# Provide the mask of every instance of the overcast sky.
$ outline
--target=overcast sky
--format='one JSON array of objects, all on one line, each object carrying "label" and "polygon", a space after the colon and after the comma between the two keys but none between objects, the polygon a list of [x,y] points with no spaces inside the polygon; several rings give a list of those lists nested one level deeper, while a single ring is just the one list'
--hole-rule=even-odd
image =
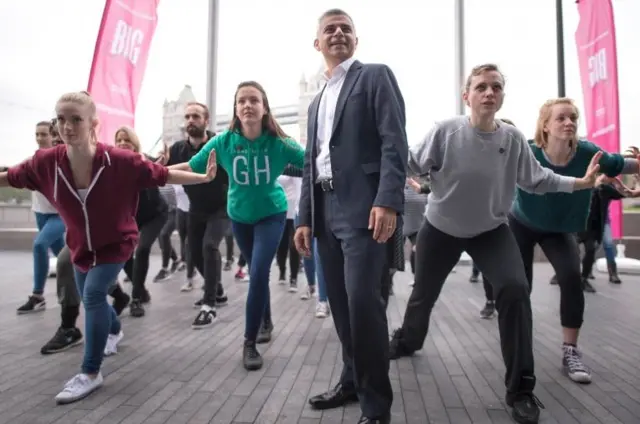
[{"label": "overcast sky", "polygon": [[[341,7],[353,16],[360,42],[356,57],[364,62],[388,63],[397,76],[406,102],[410,143],[420,139],[434,122],[455,114],[454,45],[454,0],[425,1],[339,0],[332,1],[270,0],[220,0],[220,34],[217,109],[222,114],[231,112],[235,85],[242,80],[252,79],[264,84],[273,107],[297,104],[300,76],[317,72],[322,64],[321,55],[312,48],[318,17],[327,8]],[[0,5],[0,56],[3,60],[0,76],[0,142],[3,148],[2,164],[13,164],[35,150],[33,126],[36,121],[52,118],[55,101],[63,92],[86,89],[97,32],[104,5],[103,0],[1,0]],[[512,119],[528,135],[532,134],[540,104],[557,94],[555,19],[554,0],[466,0],[466,68],[485,62],[498,62],[507,77],[506,100],[501,115]],[[163,100],[175,98],[185,84],[191,84],[198,99],[205,101],[207,58],[207,0],[160,0],[159,20],[138,105],[136,127],[144,146],[150,146],[161,134]],[[640,86],[636,80],[640,62],[638,43],[640,39],[640,0],[614,0],[618,44],[622,145],[638,144],[636,134],[640,134]],[[564,0],[567,93],[583,106],[574,37],[578,17],[574,0]],[[287,128],[291,134],[299,134],[298,128]]]}]

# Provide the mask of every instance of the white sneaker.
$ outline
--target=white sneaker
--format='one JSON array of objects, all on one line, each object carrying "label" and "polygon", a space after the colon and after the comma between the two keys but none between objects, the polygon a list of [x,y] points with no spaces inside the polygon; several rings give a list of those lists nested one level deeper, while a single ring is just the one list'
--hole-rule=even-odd
[{"label": "white sneaker", "polygon": [[194,286],[192,281],[188,281],[181,287],[180,291],[183,292],[189,292],[193,290]]},{"label": "white sneaker", "polygon": [[327,302],[318,302],[316,306],[316,315],[315,313],[316,318],[326,318],[328,317],[330,313],[329,306]]},{"label": "white sneaker", "polygon": [[122,339],[124,335],[122,331],[120,331],[117,335],[109,334],[108,337],[104,352],[104,355],[107,356],[115,355],[118,352],[117,345]]},{"label": "white sneaker", "polygon": [[307,300],[310,299],[311,295],[311,291],[308,285],[302,292],[300,297],[302,301],[303,300]]},{"label": "white sneaker", "polygon": [[58,404],[66,404],[74,402],[84,398],[103,385],[103,378],[101,372],[93,379],[87,375],[82,373],[76,375],[66,383],[64,389],[56,395],[55,399]]}]

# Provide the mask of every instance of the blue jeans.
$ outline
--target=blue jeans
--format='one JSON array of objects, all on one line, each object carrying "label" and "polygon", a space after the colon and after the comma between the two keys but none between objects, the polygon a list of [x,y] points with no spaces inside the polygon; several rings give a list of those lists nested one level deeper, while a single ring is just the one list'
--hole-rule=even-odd
[{"label": "blue jeans", "polygon": [[271,323],[269,282],[270,278],[270,269],[280,242],[286,221],[286,213],[282,212],[265,218],[255,224],[245,224],[232,220],[233,234],[240,250],[248,264],[250,278],[246,306],[245,339],[249,341],[255,341],[262,322]]},{"label": "blue jeans", "polygon": [[121,329],[120,322],[112,306],[107,303],[107,295],[109,289],[123,268],[124,263],[117,263],[113,264],[102,264],[96,266],[85,273],[75,268],[75,278],[78,291],[81,295],[85,310],[85,348],[82,366],[82,372],[88,374],[94,374],[100,371],[107,339],[109,334],[118,334]]},{"label": "blue jeans", "polygon": [[611,226],[608,219],[605,223],[603,237],[603,243],[602,241],[603,248],[607,262],[608,263],[615,262],[616,253],[616,249],[613,240]]},{"label": "blue jeans", "polygon": [[43,293],[49,269],[49,248],[56,257],[65,245],[64,239],[65,227],[63,222],[58,214],[45,214],[36,212],[35,215],[37,227],[39,232],[34,240],[33,249],[34,282],[33,287],[33,294],[43,295]]},{"label": "blue jeans", "polygon": [[316,274],[317,276],[318,302],[327,302],[327,298],[324,274],[320,261],[317,246],[317,239],[314,237],[311,255],[310,257],[303,257],[303,265],[308,284],[310,286],[316,286]]}]

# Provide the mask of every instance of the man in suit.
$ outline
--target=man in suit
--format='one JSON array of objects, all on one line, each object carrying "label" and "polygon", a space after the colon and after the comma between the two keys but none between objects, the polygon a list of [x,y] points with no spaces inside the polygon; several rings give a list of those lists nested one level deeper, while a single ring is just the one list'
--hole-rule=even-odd
[{"label": "man in suit", "polygon": [[343,10],[331,9],[321,16],[314,47],[323,54],[327,66],[325,87],[309,106],[308,138],[299,211],[299,221],[295,237],[296,246],[304,254],[310,254],[313,233],[317,238],[319,255],[325,275],[327,293],[335,325],[343,350],[343,370],[339,383],[330,391],[310,398],[310,404],[317,409],[336,408],[353,401],[359,401],[363,413],[359,423],[389,423],[392,392],[389,377],[388,329],[381,288],[383,270],[387,269],[387,240],[394,234],[397,218],[403,211],[408,146],[406,137],[404,101],[392,71],[385,65],[363,64],[353,58],[358,41],[352,19]]}]

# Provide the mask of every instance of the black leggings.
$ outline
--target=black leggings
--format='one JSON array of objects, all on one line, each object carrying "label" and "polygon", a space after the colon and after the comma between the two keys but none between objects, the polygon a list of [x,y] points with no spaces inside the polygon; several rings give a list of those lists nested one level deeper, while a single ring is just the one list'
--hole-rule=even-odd
[{"label": "black leggings", "polygon": [[277,252],[276,257],[281,276],[284,276],[286,272],[286,264],[287,256],[289,256],[290,272],[290,279],[296,279],[300,268],[300,256],[294,245],[293,238],[295,232],[293,219],[287,219],[285,225],[281,240]]},{"label": "black leggings", "polygon": [[535,384],[532,342],[532,315],[528,284],[522,260],[515,240],[507,225],[501,225],[497,228],[468,239],[454,237],[439,230],[426,221],[418,235],[416,247],[416,268],[415,283],[407,305],[401,330],[402,343],[409,351],[416,351],[422,348],[428,330],[431,312],[440,294],[446,279],[458,261],[463,251],[467,251],[493,285],[495,292],[501,348],[506,369],[505,382],[508,393],[531,392]]},{"label": "black leggings", "polygon": [[416,266],[415,263],[415,251],[414,249],[416,245],[417,237],[418,233],[416,233],[406,237],[410,242],[412,248],[411,250],[410,259],[410,263],[412,274],[415,275]]},{"label": "black leggings", "polygon": [[[596,253],[599,246],[600,245],[597,240],[597,236],[591,232],[586,232],[584,233],[580,233],[578,237],[577,236],[578,243],[582,243],[584,247],[584,255],[582,259],[582,271],[581,275],[583,279],[587,279],[592,272],[596,259]],[[608,267],[611,268],[611,264],[608,263]]]},{"label": "black leggings", "polygon": [[230,225],[227,233],[226,233],[224,238],[226,247],[226,261],[230,263],[233,261],[234,253],[234,239],[233,234],[231,229],[231,225]]},{"label": "black leggings", "polygon": [[585,305],[581,276],[579,251],[576,236],[570,233],[552,233],[537,231],[525,225],[510,214],[509,219],[509,226],[518,244],[524,265],[526,274],[529,284],[529,289],[532,289],[534,247],[538,243],[551,264],[556,274],[560,291],[560,318],[562,327],[567,328],[578,329],[582,327]]},{"label": "black leggings", "polygon": [[158,237],[167,219],[167,214],[166,212],[157,216],[152,220],[139,228],[139,241],[134,253],[130,259],[125,263],[124,268],[125,273],[132,283],[132,299],[141,300],[146,290],[145,283],[149,267],[149,261],[152,245]]},{"label": "black leggings", "polygon": [[[489,281],[483,273],[482,278],[483,287],[485,294],[486,301],[491,302],[495,300],[493,294],[493,287]],[[472,276],[477,277],[481,272],[475,262],[472,262]]]},{"label": "black leggings", "polygon": [[161,249],[162,261],[162,268],[166,270],[168,268],[170,260],[176,262],[178,258],[175,249],[174,249],[171,241],[171,237],[176,228],[176,210],[169,210],[164,227],[162,229],[158,238],[158,243]]},{"label": "black leggings", "polygon": [[190,253],[188,247],[187,233],[188,213],[179,209],[176,209],[176,227],[178,231],[180,242],[180,260],[186,262],[187,279],[189,280],[193,278],[195,271],[195,267]]}]

